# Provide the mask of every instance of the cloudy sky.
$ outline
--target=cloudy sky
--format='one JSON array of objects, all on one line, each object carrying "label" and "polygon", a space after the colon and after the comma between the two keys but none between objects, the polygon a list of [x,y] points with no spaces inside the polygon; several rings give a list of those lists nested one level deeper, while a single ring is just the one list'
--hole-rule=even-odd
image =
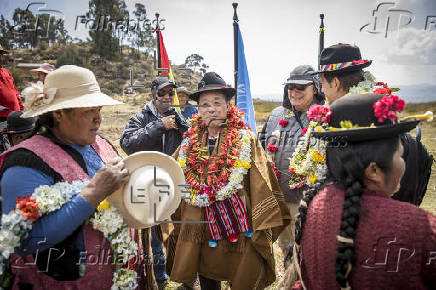
[{"label": "cloudy sky", "polygon": [[[436,99],[436,0],[393,0],[389,1],[337,0],[279,0],[275,1],[249,0],[239,0],[238,12],[240,27],[244,40],[246,59],[251,82],[252,95],[267,98],[280,95],[282,91],[282,84],[295,66],[303,64],[317,65],[319,26],[319,14],[324,12],[326,29],[325,42],[326,46],[341,42],[359,45],[363,58],[374,60],[369,69],[379,81],[386,81],[389,85],[403,88],[407,94]],[[210,69],[216,71],[229,83],[233,83],[233,32],[232,19],[233,15],[232,0],[182,0],[150,1],[126,0],[128,7],[133,10],[135,3],[139,2],[145,5],[149,18],[153,19],[157,11],[166,19],[163,34],[166,47],[171,61],[176,64],[181,64],[189,54],[197,53],[203,56]],[[88,0],[69,1],[65,0],[45,0],[47,9],[57,9],[63,12],[70,35],[83,38],[87,36],[87,29],[74,30],[76,16],[84,14],[88,9]],[[8,17],[12,16],[13,10],[18,7],[24,9],[32,1],[16,0],[1,0],[1,13]],[[386,21],[389,15],[389,26],[386,34]],[[374,13],[378,18],[374,29]],[[428,96],[429,92],[433,92],[433,96]]]}]

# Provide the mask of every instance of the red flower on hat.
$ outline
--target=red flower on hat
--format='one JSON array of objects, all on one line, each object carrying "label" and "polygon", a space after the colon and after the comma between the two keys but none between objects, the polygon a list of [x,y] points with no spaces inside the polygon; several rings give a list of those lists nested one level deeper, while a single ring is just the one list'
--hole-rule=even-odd
[{"label": "red flower on hat", "polygon": [[319,123],[329,123],[330,121],[331,112],[330,109],[322,105],[312,105],[309,109],[308,115],[307,115],[310,120]]},{"label": "red flower on hat", "polygon": [[362,59],[360,60],[354,60],[352,61],[353,65],[357,65],[365,63],[369,62],[368,61],[367,59]]},{"label": "red flower on hat", "polygon": [[280,117],[279,124],[279,125],[283,127],[283,128],[287,126],[289,122],[288,120],[281,118]]},{"label": "red flower on hat", "polygon": [[373,106],[374,108],[374,115],[378,118],[378,122],[381,123],[388,119],[393,123],[396,119],[397,121],[397,116],[395,112],[399,112],[403,110],[406,106],[405,102],[397,96],[393,95],[389,95],[382,98],[375,102]]},{"label": "red flower on hat", "polygon": [[273,144],[270,142],[267,147],[267,150],[270,152],[275,152],[279,149],[278,148],[276,144]]},{"label": "red flower on hat", "polygon": [[40,215],[38,211],[38,204],[36,203],[36,199],[31,199],[30,195],[27,195],[23,198],[17,197],[16,208],[21,211],[22,211],[22,216],[29,219],[34,222],[37,220]]},{"label": "red flower on hat", "polygon": [[392,90],[388,88],[378,88],[374,90],[373,89],[373,93],[377,94],[381,94],[390,95],[392,92]]}]

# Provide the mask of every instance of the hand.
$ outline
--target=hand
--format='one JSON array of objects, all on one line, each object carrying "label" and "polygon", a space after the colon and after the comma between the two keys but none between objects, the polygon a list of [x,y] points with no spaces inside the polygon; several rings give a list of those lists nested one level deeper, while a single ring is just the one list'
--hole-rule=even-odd
[{"label": "hand", "polygon": [[178,128],[176,122],[175,117],[174,115],[171,115],[164,117],[161,119],[164,124],[166,130],[170,130],[173,129],[177,130]]},{"label": "hand", "polygon": [[129,179],[130,175],[127,169],[125,168],[124,163],[119,156],[108,163],[97,172],[91,180],[89,184],[81,191],[81,195],[89,202],[95,207],[108,196],[125,184],[126,184]]}]

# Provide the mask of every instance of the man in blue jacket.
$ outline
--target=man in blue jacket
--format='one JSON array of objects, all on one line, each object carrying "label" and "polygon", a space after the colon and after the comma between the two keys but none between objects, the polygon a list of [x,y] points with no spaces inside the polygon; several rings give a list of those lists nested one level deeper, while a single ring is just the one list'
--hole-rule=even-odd
[{"label": "man in blue jacket", "polygon": [[[159,151],[171,156],[181,143],[184,132],[188,129],[188,125],[181,114],[171,106],[173,104],[176,85],[168,76],[158,76],[152,81],[151,88],[151,94],[152,100],[147,103],[142,110],[133,116],[129,121],[123,132],[120,140],[120,144],[123,150],[129,155],[139,151]],[[156,237],[155,229],[153,226],[152,231],[152,240],[151,244],[152,248],[154,262],[153,267],[155,277],[160,289],[164,289],[167,282],[168,277],[165,271],[165,256],[162,248],[162,244]]]}]

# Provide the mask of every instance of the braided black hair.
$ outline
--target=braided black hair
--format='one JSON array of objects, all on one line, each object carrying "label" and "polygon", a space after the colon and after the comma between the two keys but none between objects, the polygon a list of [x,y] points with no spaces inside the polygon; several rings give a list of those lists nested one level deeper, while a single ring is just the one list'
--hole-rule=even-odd
[{"label": "braided black hair", "polygon": [[399,137],[394,138],[350,144],[342,148],[332,147],[327,148],[327,164],[330,178],[338,185],[345,188],[345,196],[339,234],[337,238],[339,242],[335,268],[336,279],[341,288],[345,288],[349,287],[348,277],[352,268],[355,256],[355,248],[354,241],[356,234],[360,213],[360,201],[364,188],[365,170],[371,162],[375,162],[380,169],[385,173],[391,172],[393,161],[393,156],[399,145]]}]

